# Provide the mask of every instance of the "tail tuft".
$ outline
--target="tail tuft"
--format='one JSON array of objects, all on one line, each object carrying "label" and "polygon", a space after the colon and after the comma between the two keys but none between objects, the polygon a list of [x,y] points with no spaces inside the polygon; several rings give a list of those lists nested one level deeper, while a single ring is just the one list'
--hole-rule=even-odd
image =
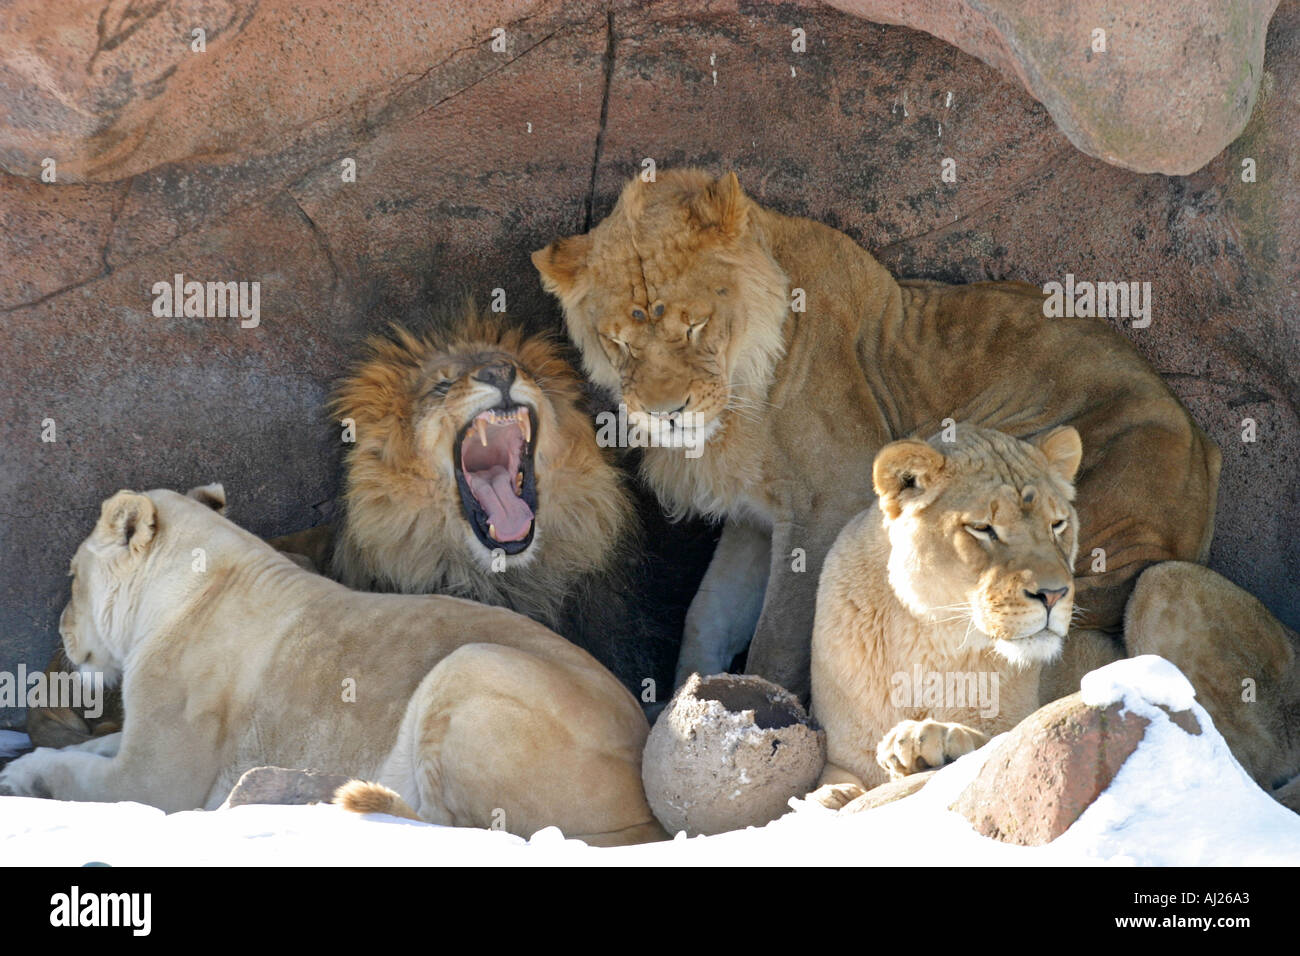
[{"label": "tail tuft", "polygon": [[421,819],[411,806],[397,793],[389,788],[377,783],[354,779],[339,787],[334,794],[333,802],[349,812],[360,813],[380,813],[415,820]]}]

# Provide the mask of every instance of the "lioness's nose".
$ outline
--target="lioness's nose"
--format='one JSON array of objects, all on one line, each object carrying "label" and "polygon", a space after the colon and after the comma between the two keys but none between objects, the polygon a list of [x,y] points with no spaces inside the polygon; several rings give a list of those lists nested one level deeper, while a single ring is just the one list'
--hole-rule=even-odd
[{"label": "lioness's nose", "polygon": [[505,395],[511,386],[516,376],[516,370],[514,365],[501,359],[482,366],[471,375],[475,380],[483,382],[497,388]]},{"label": "lioness's nose", "polygon": [[1068,593],[1069,588],[1067,587],[1052,589],[1041,589],[1035,592],[1025,591],[1025,595],[1032,600],[1038,600],[1042,602],[1046,608],[1051,609],[1062,598]]}]

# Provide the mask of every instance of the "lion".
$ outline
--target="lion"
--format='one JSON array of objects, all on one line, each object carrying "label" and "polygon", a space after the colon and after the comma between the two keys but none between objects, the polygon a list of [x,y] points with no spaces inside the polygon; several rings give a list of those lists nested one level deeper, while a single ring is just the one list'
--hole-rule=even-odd
[{"label": "lion", "polygon": [[[337,385],[331,404],[332,418],[347,427],[342,520],[270,540],[297,561],[358,590],[457,596],[518,611],[573,640],[592,653],[637,693],[647,678],[669,682],[677,637],[650,616],[629,613],[630,573],[642,556],[641,530],[632,495],[610,449],[599,448],[579,376],[552,335],[531,334],[468,303],[438,316],[422,334],[399,326],[366,341],[356,368]],[[29,712],[28,731],[38,745],[61,746],[84,740],[101,729],[70,708],[39,708]],[[105,727],[115,729],[121,713],[111,700]]]},{"label": "lion", "polygon": [[467,303],[420,335],[399,327],[369,340],[357,366],[337,387],[331,405],[333,417],[356,428],[344,460],[343,514],[327,550],[309,535],[273,540],[278,548],[299,551],[341,583],[360,590],[457,596],[517,611],[566,636],[595,656],[638,693],[646,678],[669,677],[677,640],[666,641],[650,615],[633,615],[627,606],[634,574],[644,576],[643,524],[614,448],[600,447],[578,372],[565,357],[559,340],[550,334],[533,334]]},{"label": "lion", "polygon": [[1212,535],[1221,453],[1147,362],[1108,322],[1092,318],[1045,318],[1043,291],[1026,283],[899,281],[848,236],[819,223],[770,211],[744,194],[734,173],[719,178],[688,168],[628,183],[609,216],[587,233],[558,239],[532,255],[544,289],[556,295],[589,377],[625,403],[629,419],[676,438],[645,449],[641,473],[670,512],[725,521],[716,553],[687,615],[676,679],[726,670],[748,644],[746,668],[807,698],[817,582],[825,556],[844,525],[873,502],[868,475],[876,454],[889,442],[961,421],[1030,441],[1066,424],[1078,430],[1085,450],[1077,478],[1080,551],[1075,569],[1076,623],[1051,692],[1075,690],[1079,674],[1122,649],[1123,610],[1141,570],[1168,559],[1205,563]]},{"label": "lion", "polygon": [[812,711],[827,733],[828,758],[815,799],[837,805],[891,779],[940,766],[983,745],[992,736],[1010,729],[1038,708],[1040,669],[1060,654],[1072,617],[1078,526],[1072,481],[1083,456],[1078,431],[1066,425],[1025,443],[998,431],[962,425],[924,441],[908,438],[888,444],[876,455],[871,476],[877,501],[847,524],[828,553],[820,579],[811,649]]},{"label": "lion", "polygon": [[419,337],[397,326],[390,336],[369,339],[364,359],[338,389],[331,404],[335,418],[354,421],[357,435],[346,456],[345,516],[333,554],[333,575],[355,589],[414,593],[448,593],[511,608],[552,625],[560,624],[563,599],[584,577],[610,571],[634,522],[631,498],[607,452],[597,446],[594,427],[581,402],[581,379],[562,357],[556,342],[480,315],[470,306],[459,322]]},{"label": "lion", "polygon": [[104,502],[99,520],[72,560],[72,594],[59,622],[66,655],[81,671],[121,680],[127,719],[122,731],[61,750],[41,748],[0,770],[0,792],[65,800],[142,802],[169,811],[218,807],[244,771],[259,765],[319,768],[373,780],[341,794],[354,810],[384,808],[448,826],[500,826],[524,838],[547,825],[594,845],[621,845],[665,838],[641,790],[640,755],[649,727],[635,698],[590,655],[541,625],[510,611],[451,597],[360,593],[309,571],[194,498],[166,490],[118,493]]}]

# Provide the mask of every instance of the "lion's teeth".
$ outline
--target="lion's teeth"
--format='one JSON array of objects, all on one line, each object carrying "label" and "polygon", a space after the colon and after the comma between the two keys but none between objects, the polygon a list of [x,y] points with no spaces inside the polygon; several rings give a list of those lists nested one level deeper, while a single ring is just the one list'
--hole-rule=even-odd
[{"label": "lion's teeth", "polygon": [[475,421],[475,427],[480,439],[482,446],[486,447],[488,443],[486,432],[486,422],[481,418],[477,418]]},{"label": "lion's teeth", "polygon": [[494,524],[489,523],[489,529],[488,529],[490,537],[497,540],[497,537]]},{"label": "lion's teeth", "polygon": [[525,408],[518,419],[518,422],[524,437],[524,440],[526,444],[531,442],[531,423],[530,416]]},{"label": "lion's teeth", "polygon": [[520,493],[522,490],[524,479],[523,473],[518,471],[516,478],[516,492]]}]

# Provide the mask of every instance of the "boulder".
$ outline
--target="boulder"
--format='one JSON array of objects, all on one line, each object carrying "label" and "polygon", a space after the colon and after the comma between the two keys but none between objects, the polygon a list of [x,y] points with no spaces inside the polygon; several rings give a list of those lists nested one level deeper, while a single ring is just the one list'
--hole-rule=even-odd
[{"label": "boulder", "polygon": [[900,24],[934,34],[1018,80],[1044,107],[1073,144],[1087,154],[1130,170],[1184,175],[1198,171],[1241,134],[1252,113],[1263,71],[1266,32],[1279,0],[1224,3],[1217,0],[1180,0],[1174,16],[1166,0],[1075,0],[1069,4],[1024,0],[828,0],[833,6],[878,22]]},{"label": "boulder", "polygon": [[[1105,789],[1142,740],[1150,721],[1115,703],[1100,708],[1084,704],[1079,692],[1040,708],[1015,727],[997,744],[976,777],[949,807],[965,816],[980,834],[1016,845],[1031,846],[1046,844],[1062,834]],[[1199,735],[1202,731],[1191,710],[1171,711],[1162,707],[1175,725],[1190,734]]]},{"label": "boulder", "polygon": [[702,678],[696,673],[681,687],[652,729],[643,753],[643,780],[648,801],[655,815],[669,833],[685,832],[690,836],[715,834],[751,826],[762,826],[789,811],[788,799],[809,793],[825,765],[825,732],[816,727],[795,696],[773,683],[756,676],[723,674]]}]

